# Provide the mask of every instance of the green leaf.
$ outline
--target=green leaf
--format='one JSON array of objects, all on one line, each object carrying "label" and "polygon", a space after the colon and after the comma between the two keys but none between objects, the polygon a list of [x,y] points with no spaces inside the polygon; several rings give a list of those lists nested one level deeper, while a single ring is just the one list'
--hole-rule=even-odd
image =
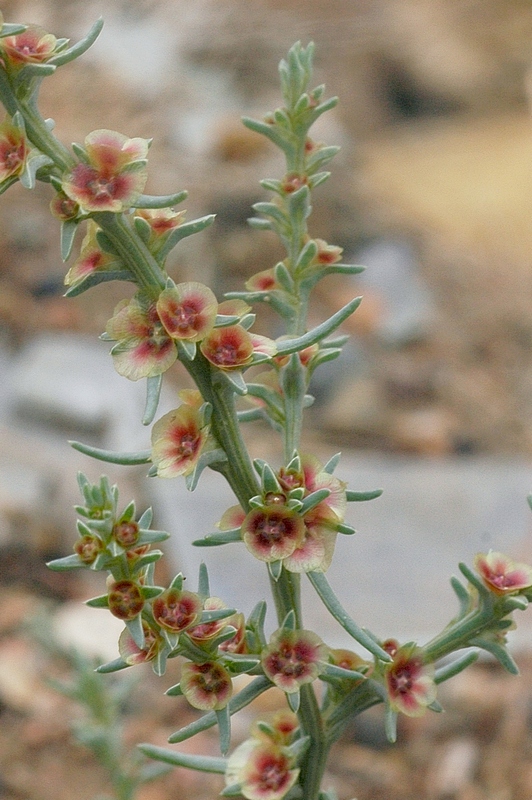
[{"label": "green leaf", "polygon": [[72,448],[90,457],[109,463],[124,465],[137,465],[151,463],[151,450],[147,450],[128,453],[124,452],[117,452],[100,449],[72,440],[68,442]]},{"label": "green leaf", "polygon": [[257,217],[250,217],[247,221],[250,227],[256,230],[272,230],[272,224],[269,220]]},{"label": "green leaf", "polygon": [[129,667],[131,665],[124,661],[121,657],[114,660],[105,664],[101,665],[96,668],[96,672],[102,674],[106,674],[121,670]]},{"label": "green leaf", "polygon": [[20,182],[23,187],[27,189],[34,189],[36,182],[36,175],[39,169],[44,167],[53,165],[53,163],[49,157],[39,153],[39,154],[32,156],[27,160],[22,173],[19,177]]},{"label": "green leaf", "polygon": [[341,456],[340,451],[330,458],[323,467],[323,471],[327,473],[332,475],[339,463]]},{"label": "green leaf", "polygon": [[0,30],[0,38],[17,35],[24,32],[28,26],[23,24],[9,23],[4,23]]},{"label": "green leaf", "polygon": [[220,750],[223,756],[227,755],[230,748],[231,736],[231,728],[229,707],[225,706],[224,708],[216,711],[217,720],[219,731]]},{"label": "green leaf", "polygon": [[133,219],[133,224],[136,231],[139,236],[146,245],[148,244],[152,233],[152,229],[149,223],[144,218],[136,215]]},{"label": "green leaf", "polygon": [[322,671],[320,677],[327,676],[344,680],[365,680],[365,674],[353,670],[347,669],[331,664],[327,664]]},{"label": "green leaf", "polygon": [[382,495],[383,491],[382,489],[375,489],[377,490],[366,491],[362,491],[362,492],[350,490],[346,490],[346,500],[349,502],[356,502],[367,501],[378,498]]},{"label": "green leaf", "polygon": [[286,291],[290,294],[294,293],[294,282],[291,275],[289,271],[283,262],[280,262],[275,266],[274,271],[275,277],[277,281],[282,287]]},{"label": "green leaf", "polygon": [[96,271],[91,273],[81,281],[68,288],[65,293],[65,297],[75,297],[101,283],[115,280],[124,281],[129,281],[134,282],[134,276],[128,270],[124,270]]},{"label": "green leaf", "polygon": [[254,204],[252,207],[255,211],[269,217],[279,224],[282,229],[288,229],[289,225],[289,220],[285,213],[275,203],[262,201]]},{"label": "green leaf", "polygon": [[511,674],[515,675],[519,675],[519,669],[516,663],[510,654],[504,646],[498,644],[490,639],[480,636],[470,639],[470,644],[481,648],[485,650],[495,657],[503,667],[506,670]]},{"label": "green leaf", "polygon": [[306,172],[308,175],[312,175],[319,169],[333,158],[339,152],[341,148],[337,146],[328,146],[319,148],[316,152],[309,154],[306,160]]},{"label": "green leaf", "polygon": [[215,532],[206,535],[203,539],[199,539],[192,542],[192,545],[199,547],[219,546],[224,544],[242,541],[240,528],[223,531]]},{"label": "green leaf", "polygon": [[136,645],[142,650],[145,645],[145,639],[141,615],[140,613],[132,619],[125,621],[126,628],[127,628]]},{"label": "green leaf", "polygon": [[78,224],[77,220],[65,220],[61,222],[60,241],[62,262],[67,261],[71,254],[72,249]]},{"label": "green leaf", "polygon": [[18,87],[27,83],[32,78],[43,78],[54,74],[57,67],[50,62],[44,63],[29,63],[24,66],[16,76],[15,83]]},{"label": "green leaf", "polygon": [[286,355],[297,352],[315,343],[320,341],[339,327],[356,309],[360,304],[362,298],[358,296],[344,306],[327,320],[302,336],[291,339],[279,339],[276,341],[277,351],[277,356]]},{"label": "green leaf", "polygon": [[215,217],[214,213],[189,222],[179,225],[171,231],[158,253],[158,258],[163,261],[170,251],[183,239],[199,232],[210,226],[214,221]]},{"label": "green leaf", "polygon": [[300,513],[302,517],[328,497],[330,496],[331,492],[329,489],[324,488],[315,491],[306,496],[302,502]]},{"label": "green leaf", "polygon": [[66,571],[74,569],[87,568],[88,565],[81,560],[77,554],[73,554],[62,558],[55,559],[46,563],[46,566],[53,571]]},{"label": "green leaf", "polygon": [[171,765],[185,767],[197,771],[209,773],[225,774],[227,763],[227,759],[206,756],[202,756],[172,751],[168,749],[148,744],[141,744],[137,746],[144,755]]},{"label": "green leaf", "polygon": [[295,149],[295,144],[291,135],[287,132],[279,130],[277,126],[247,117],[242,117],[243,124],[249,129],[265,136],[277,146],[285,152],[289,153],[293,153]]},{"label": "green leaf", "polygon": [[227,456],[224,450],[220,448],[216,448],[202,453],[197,462],[193,471],[185,477],[185,482],[186,488],[190,491],[194,491],[198,483],[200,477],[204,469],[208,467],[211,467],[215,464],[219,464],[227,461]]},{"label": "green leaf", "polygon": [[397,712],[393,711],[390,706],[387,705],[385,708],[384,721],[385,731],[387,739],[391,743],[395,743],[397,739]]},{"label": "green leaf", "polygon": [[232,370],[227,370],[218,374],[219,380],[224,380],[229,383],[234,392],[240,396],[245,396],[248,392],[248,388],[243,377],[242,371],[237,369]]},{"label": "green leaf", "polygon": [[295,691],[297,692],[286,693],[287,702],[290,708],[294,713],[298,712],[300,705],[300,691]]},{"label": "green leaf", "polygon": [[348,633],[366,649],[379,659],[388,662],[392,661],[391,656],[379,646],[373,638],[364,630],[357,625],[347,613],[337,598],[323,573],[315,572],[308,572],[307,576],[324,604],[331,614]]},{"label": "green leaf", "polygon": [[[228,705],[229,711],[231,715],[239,711],[248,705],[265,691],[272,687],[272,683],[263,676],[258,676],[241,691],[231,699]],[[217,718],[215,712],[209,712],[171,735],[168,740],[171,743],[178,743],[214,726],[217,722]]]},{"label": "green leaf", "polygon": [[464,655],[442,666],[435,671],[434,681],[437,685],[453,677],[477,661],[479,656],[478,651],[470,651]]},{"label": "green leaf", "polygon": [[279,560],[271,562],[268,562],[268,570],[271,577],[276,583],[281,576],[282,570],[283,568],[282,561]]},{"label": "green leaf", "polygon": [[460,570],[464,576],[479,592],[482,597],[490,597],[490,591],[483,583],[480,579],[465,563],[462,562],[458,565]]},{"label": "green leaf", "polygon": [[209,582],[208,569],[206,564],[202,562],[199,567],[198,584],[198,593],[201,597],[206,598],[210,596],[210,589]]},{"label": "green leaf", "polygon": [[142,195],[135,201],[135,208],[156,209],[167,208],[178,204],[185,200],[188,196],[188,192],[184,190],[174,194],[162,196]]},{"label": "green leaf", "polygon": [[242,796],[241,789],[243,784],[237,783],[226,787],[220,792],[220,796],[225,797],[234,797],[241,798]]},{"label": "green leaf", "polygon": [[109,599],[107,594],[84,601],[86,605],[93,608],[109,608]]},{"label": "green leaf", "polygon": [[146,426],[151,424],[156,414],[159,403],[163,379],[163,374],[155,376],[151,376],[147,378],[147,390],[146,403],[144,413],[142,420],[142,424]]},{"label": "green leaf", "polygon": [[71,47],[63,51],[59,54],[51,58],[48,62],[56,66],[60,66],[77,58],[87,51],[97,39],[103,27],[103,19],[99,18],[93,25],[86,36],[81,40]]},{"label": "green leaf", "polygon": [[180,340],[178,343],[178,350],[179,356],[181,361],[192,361],[195,359],[197,351],[196,343],[191,341],[184,340]]}]

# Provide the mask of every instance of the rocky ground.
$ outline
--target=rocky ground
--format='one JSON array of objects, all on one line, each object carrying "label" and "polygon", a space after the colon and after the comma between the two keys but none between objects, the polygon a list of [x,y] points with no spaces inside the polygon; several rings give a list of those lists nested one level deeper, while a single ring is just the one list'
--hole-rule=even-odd
[{"label": "rocky ground", "polygon": [[[212,282],[218,292],[240,287],[249,274],[272,265],[280,256],[275,242],[245,226],[252,203],[265,198],[257,180],[279,174],[277,156],[238,123],[239,114],[261,115],[278,103],[275,64],[295,39],[317,43],[317,78],[342,100],[318,135],[343,147],[331,179],[316,195],[313,233],[343,246],[347,257],[369,268],[348,286],[325,281],[312,313],[319,319],[359,292],[366,297],[348,329],[352,337],[337,368],[315,381],[316,406],[309,416],[308,444],[328,454],[339,446],[397,455],[529,459],[532,453],[532,246],[530,160],[532,133],[529,115],[531,8],[525,0],[304,0],[196,0],[138,0],[134,2],[5,0],[1,10],[8,21],[35,21],[62,35],[78,37],[101,12],[106,19],[105,34],[93,54],[43,83],[42,102],[64,142],[81,141],[88,131],[100,126],[155,139],[150,155],[150,191],[163,193],[187,186],[189,218],[216,211],[217,223],[203,240],[182,247],[172,268],[176,279],[194,278]],[[30,194],[15,185],[0,200],[0,436],[4,460],[0,468],[0,799],[5,800],[90,800],[108,789],[104,771],[72,734],[72,724],[83,718],[83,709],[47,686],[48,677],[73,678],[68,659],[43,647],[27,626],[39,614],[64,613],[57,630],[66,629],[69,610],[98,590],[78,580],[58,580],[42,563],[70,548],[76,469],[98,472],[63,447],[67,435],[122,450],[136,435],[143,397],[101,367],[102,346],[94,342],[122,295],[119,285],[68,302],[62,297],[64,268],[57,255],[58,231],[49,221],[45,187]],[[488,661],[472,669],[441,692],[446,713],[403,722],[397,746],[386,745],[378,712],[353,725],[332,756],[329,779],[342,800],[529,800],[532,796],[532,656],[522,639],[516,654],[523,676],[511,679]],[[124,734],[128,747],[142,739],[160,744],[191,715],[183,703],[163,697],[163,686],[147,671],[124,705]],[[138,800],[212,800],[220,784],[179,770],[140,791]],[[119,474],[123,493],[151,501],[138,473]],[[269,435],[259,431],[252,442],[263,456],[272,449]],[[216,741],[207,735],[190,747],[215,752]],[[78,378],[67,386],[54,376],[66,366]],[[79,360],[98,376],[98,392],[87,381]],[[521,554],[531,552],[528,540],[516,538]],[[235,727],[235,740],[244,736],[245,720]],[[491,544],[488,521],[479,533]],[[76,633],[86,625],[74,614]]]}]

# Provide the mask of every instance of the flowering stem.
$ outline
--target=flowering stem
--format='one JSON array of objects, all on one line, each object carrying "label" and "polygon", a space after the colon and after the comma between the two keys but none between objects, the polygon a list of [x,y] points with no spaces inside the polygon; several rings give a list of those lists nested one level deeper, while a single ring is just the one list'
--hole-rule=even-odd
[{"label": "flowering stem", "polygon": [[24,119],[26,134],[31,143],[52,160],[56,166],[61,172],[65,172],[71,169],[75,165],[75,160],[66,147],[53,135],[44,122],[34,103],[33,101],[19,103],[19,110]]},{"label": "flowering stem", "polygon": [[181,361],[195,382],[205,401],[210,403],[212,407],[211,427],[214,435],[226,453],[227,461],[213,467],[225,477],[245,512],[249,510],[249,500],[260,492],[247,449],[243,439],[236,411],[234,389],[221,373],[212,369],[206,358],[198,351],[193,361],[184,356],[182,350],[178,348],[181,355]]},{"label": "flowering stem", "polygon": [[428,660],[435,661],[461,648],[467,646],[469,641],[485,629],[493,626],[494,616],[494,609],[484,609],[473,612],[459,620],[431,640],[423,649]]},{"label": "flowering stem", "polygon": [[92,215],[94,220],[109,238],[123,262],[133,274],[138,285],[142,289],[154,299],[156,299],[166,284],[165,276],[151,253],[139,237],[126,222],[123,215],[110,212],[97,212]]}]

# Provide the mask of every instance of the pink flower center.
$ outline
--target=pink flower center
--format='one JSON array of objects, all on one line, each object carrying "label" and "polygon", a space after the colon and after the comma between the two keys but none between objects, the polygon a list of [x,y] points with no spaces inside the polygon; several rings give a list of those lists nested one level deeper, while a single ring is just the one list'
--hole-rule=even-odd
[{"label": "pink flower center", "polygon": [[224,674],[222,674],[216,666],[211,664],[207,664],[197,666],[197,670],[198,674],[197,679],[198,685],[200,686],[201,690],[209,694],[217,694],[223,691],[227,685],[227,680]]},{"label": "pink flower center", "polygon": [[394,672],[391,678],[391,684],[394,691],[400,694],[406,694],[411,691],[413,684],[412,676],[408,667],[403,667]]},{"label": "pink flower center", "polygon": [[99,176],[87,182],[86,187],[95,199],[99,200],[106,199],[112,199],[116,194],[116,182],[115,178],[107,179],[101,176]]},{"label": "pink flower center", "polygon": [[279,790],[282,786],[286,779],[286,769],[279,762],[272,758],[270,761],[265,763],[262,768],[259,780],[262,788],[272,791]]},{"label": "pink flower center", "polygon": [[191,434],[185,434],[180,437],[176,449],[176,455],[184,458],[193,456],[197,450],[199,441],[199,437]]},{"label": "pink flower center", "polygon": [[198,310],[191,304],[184,304],[177,307],[172,321],[177,329],[181,331],[186,332],[189,328],[193,327],[198,315]]},{"label": "pink flower center", "polygon": [[216,347],[212,355],[212,359],[216,364],[225,365],[231,365],[237,363],[237,348],[231,344],[222,344]]},{"label": "pink flower center", "polygon": [[12,146],[11,148],[7,148],[2,155],[2,159],[6,167],[11,170],[15,169],[23,162],[24,158],[24,150],[22,145],[17,146]]},{"label": "pink flower center", "polygon": [[273,544],[282,541],[287,531],[287,528],[284,519],[269,516],[271,517],[261,519],[257,526],[257,531],[262,541]]}]

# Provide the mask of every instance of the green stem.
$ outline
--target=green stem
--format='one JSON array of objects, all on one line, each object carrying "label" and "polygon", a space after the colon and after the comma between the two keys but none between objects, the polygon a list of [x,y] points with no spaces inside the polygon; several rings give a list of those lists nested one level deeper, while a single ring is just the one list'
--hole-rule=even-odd
[{"label": "green stem", "polygon": [[94,220],[105,233],[113,245],[123,262],[135,277],[136,284],[155,300],[166,285],[166,276],[149,250],[127,222],[122,214],[117,214],[110,212],[97,212],[92,215]]},{"label": "green stem", "polygon": [[19,102],[19,109],[24,119],[26,134],[31,143],[52,160],[61,173],[71,170],[76,163],[74,158],[67,149],[53,134],[46,125],[34,103],[25,103]]},{"label": "green stem", "polygon": [[459,620],[453,625],[443,631],[431,640],[423,649],[427,659],[431,661],[435,661],[463,647],[467,646],[469,641],[480,633],[487,627],[492,627],[494,619],[493,609],[476,611],[471,613]]},{"label": "green stem", "polygon": [[[328,748],[322,718],[313,687],[308,684],[302,686],[300,690],[300,704],[298,716],[303,735],[308,735],[310,739],[310,745],[302,764],[301,775],[301,783],[305,800],[318,800],[328,753]],[[297,629],[302,629],[300,576],[283,569],[278,582],[271,579],[271,588],[275,603],[279,626],[291,609],[295,612]]]},{"label": "green stem", "polygon": [[235,405],[234,390],[219,370],[214,370],[199,349],[192,362],[182,355],[181,361],[193,379],[204,400],[212,405],[211,429],[216,439],[227,455],[227,460],[217,469],[226,479],[245,512],[249,510],[249,500],[260,492],[259,487],[247,449],[243,439]]}]

